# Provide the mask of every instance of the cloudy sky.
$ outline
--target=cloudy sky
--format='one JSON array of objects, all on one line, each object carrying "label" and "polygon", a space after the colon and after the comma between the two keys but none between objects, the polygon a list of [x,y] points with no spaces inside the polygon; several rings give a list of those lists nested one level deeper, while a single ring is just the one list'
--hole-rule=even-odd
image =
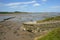
[{"label": "cloudy sky", "polygon": [[29,12],[60,12],[60,0],[0,0],[0,11],[16,11]]}]

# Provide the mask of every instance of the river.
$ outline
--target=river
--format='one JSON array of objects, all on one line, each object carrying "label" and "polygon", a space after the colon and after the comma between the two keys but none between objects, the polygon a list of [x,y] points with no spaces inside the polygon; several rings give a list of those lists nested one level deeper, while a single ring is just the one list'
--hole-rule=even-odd
[{"label": "river", "polygon": [[59,14],[57,13],[53,14],[51,13],[47,14],[43,13],[34,13],[36,14],[32,13],[34,14],[0,14],[0,21],[1,21],[10,17],[16,17],[12,19],[10,19],[8,20],[15,21],[34,21],[41,20],[47,17],[56,16]]}]

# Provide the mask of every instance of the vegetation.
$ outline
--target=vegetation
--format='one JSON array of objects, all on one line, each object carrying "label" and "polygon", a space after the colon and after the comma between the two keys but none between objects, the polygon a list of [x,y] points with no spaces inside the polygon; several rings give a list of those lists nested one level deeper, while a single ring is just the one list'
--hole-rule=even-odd
[{"label": "vegetation", "polygon": [[46,19],[37,21],[37,23],[48,21],[60,20],[60,16],[56,16],[56,17],[44,18]]},{"label": "vegetation", "polygon": [[0,14],[11,14],[13,12],[0,12]]},{"label": "vegetation", "polygon": [[47,35],[37,40],[60,40],[60,28],[57,28],[55,29],[47,34]]},{"label": "vegetation", "polygon": [[14,14],[18,13],[23,14],[27,14],[29,12],[22,12],[16,11],[14,12],[0,12],[0,14]]},{"label": "vegetation", "polygon": [[16,11],[13,13],[21,13],[23,12]]}]

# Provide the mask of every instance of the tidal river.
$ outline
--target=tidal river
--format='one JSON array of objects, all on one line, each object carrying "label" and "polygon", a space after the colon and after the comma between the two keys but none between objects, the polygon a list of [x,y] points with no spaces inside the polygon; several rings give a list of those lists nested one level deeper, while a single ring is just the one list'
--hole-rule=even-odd
[{"label": "tidal river", "polygon": [[40,13],[42,14],[38,13],[33,14],[35,13],[31,14],[0,14],[0,21],[1,21],[8,18],[12,17],[16,17],[12,19],[10,19],[8,20],[15,21],[24,21],[22,22],[27,21],[32,21],[41,20],[47,17],[49,17],[59,15],[57,13],[53,14],[48,14],[42,13],[44,14]]}]

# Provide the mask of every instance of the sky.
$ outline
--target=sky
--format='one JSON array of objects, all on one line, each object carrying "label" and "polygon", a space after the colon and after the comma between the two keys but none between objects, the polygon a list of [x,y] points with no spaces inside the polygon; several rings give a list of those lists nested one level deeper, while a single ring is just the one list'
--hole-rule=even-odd
[{"label": "sky", "polygon": [[0,12],[3,11],[14,12],[15,11],[28,12],[60,12],[60,0],[0,0]]}]

